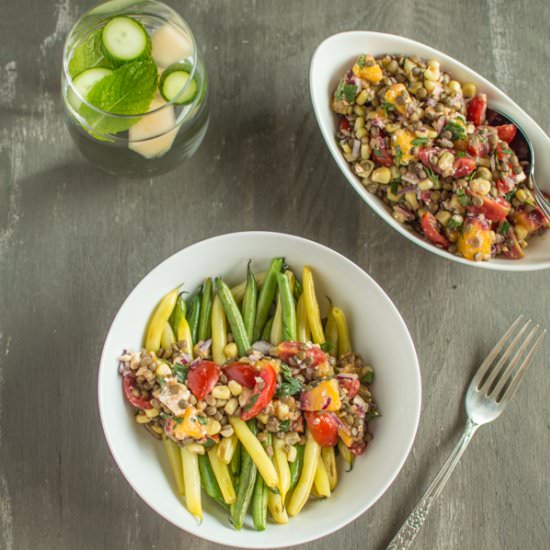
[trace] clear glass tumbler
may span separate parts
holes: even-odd
[[[151,176],[169,171],[196,152],[206,133],[209,119],[207,74],[200,58],[195,38],[186,22],[170,7],[155,0],[111,0],[89,11],[78,20],[67,37],[63,51],[62,92],[68,129],[83,156],[107,172],[118,175]],[[170,82],[167,77],[177,73]]]

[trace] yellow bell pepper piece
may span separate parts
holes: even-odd
[[[410,161],[414,158],[411,153],[413,146],[412,142],[416,136],[411,132],[405,129],[398,129],[392,136],[391,140],[393,157],[397,156],[398,146],[401,153],[400,164],[403,165],[408,165]]]
[[[373,56],[361,56],[358,61],[354,65],[352,69],[353,73],[360,78],[368,81],[374,84],[378,84],[383,77],[383,73],[381,67],[375,62]]]
[[[176,423],[176,427],[174,429],[174,433],[178,439],[182,439],[186,436],[198,439],[207,436],[206,425],[199,423],[197,416],[197,409],[192,406],[188,406],[186,409],[181,421]]]
[[[457,243],[457,249],[466,259],[473,260],[480,253],[479,259],[489,259],[491,256],[491,250],[494,240],[494,232],[488,229],[482,228],[478,223],[467,222],[462,233],[458,238]]]
[[[407,111],[407,107],[410,103],[412,101],[409,93],[406,87],[403,83],[396,83],[389,88],[386,92],[384,97],[386,102],[392,104],[395,108],[400,114],[405,115]]]

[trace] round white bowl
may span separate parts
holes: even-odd
[[[333,250],[311,241],[290,235],[265,232],[242,232],[215,237],[185,248],[156,266],[131,292],[115,317],[105,342],[100,364],[98,384],[99,409],[106,438],[114,459],[129,483],[147,504],[173,524],[197,536],[217,543],[248,548],[269,548],[300,544],[326,535],[342,527],[367,510],[387,489],[401,468],[411,448],[418,425],[421,401],[421,379],[416,352],[408,330],[396,307],[374,280],[356,265]],[[265,270],[271,258],[282,255],[298,274],[306,263],[314,268],[318,297],[327,295],[347,313],[355,349],[375,368],[374,394],[383,415],[371,425],[374,437],[365,454],[357,459],[352,473],[342,473],[339,485],[330,499],[309,503],[299,515],[282,526],[269,524],[265,532],[255,532],[248,524],[240,531],[234,530],[227,521],[227,514],[215,503],[204,497],[205,515],[201,525],[189,514],[174,490],[171,472],[162,444],[154,439],[134,421],[132,411],[123,398],[117,360],[123,349],[139,350],[148,318],[160,298],[170,290],[181,284],[190,291],[197,288],[205,276],[222,275],[232,285],[244,279],[248,259],[252,257],[254,270]]]
[[[446,54],[418,42],[398,36],[368,31],[354,31],[336,34],[328,38],[319,45],[312,58],[310,69],[310,92],[317,121],[326,144],[340,169],[352,186],[366,203],[391,226],[407,238],[427,250],[445,258],[464,264],[481,268],[508,271],[526,271],[550,268],[550,230],[541,237],[531,239],[524,258],[519,260],[495,259],[484,262],[475,262],[456,256],[429,243],[416,233],[396,221],[380,199],[365,189],[342,155],[336,140],[336,116],[332,111],[330,105],[332,94],[340,78],[351,66],[358,55],[368,53],[375,56],[389,53],[418,56],[423,58],[440,60],[443,70],[450,72],[456,80],[474,82],[480,91],[487,93],[489,105],[511,116],[524,130],[531,140],[535,151],[537,183],[550,194],[550,157],[547,153],[550,149],[550,139],[535,121],[512,100],[495,86],[471,69]]]

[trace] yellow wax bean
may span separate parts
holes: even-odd
[[[178,295],[178,289],[175,289],[164,296],[159,303],[151,316],[146,332],[144,347],[149,351],[157,352],[159,350],[161,343],[161,339],[165,326],[174,308]]]

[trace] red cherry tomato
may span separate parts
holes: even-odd
[[[427,167],[431,169],[437,169],[437,165],[438,157],[442,150],[441,148],[435,147],[421,147],[418,151],[418,157],[423,164]]]
[[[438,228],[438,223],[434,215],[429,212],[425,212],[421,218],[421,227],[425,235],[429,240],[435,244],[445,248],[449,247],[449,242],[440,232]]]
[[[478,94],[470,100],[467,109],[467,119],[477,126],[481,125],[485,122],[487,103],[487,98],[486,94]]]
[[[454,167],[454,172],[453,176],[456,178],[462,178],[472,173],[476,166],[475,162],[472,158],[466,157],[460,157],[455,160]]]
[[[220,366],[211,361],[202,360],[191,365],[188,372],[187,381],[187,385],[198,400],[204,399],[212,390],[218,381],[221,371]]]
[[[257,374],[262,379],[262,383],[256,382],[253,392],[247,404],[243,407],[243,411],[241,414],[241,419],[246,421],[258,415],[273,398],[275,393],[277,378],[277,374],[274,368],[270,363],[265,363]]]
[[[496,127],[499,138],[505,142],[510,143],[514,138],[517,132],[517,127],[513,124],[507,124],[501,125]]]
[[[232,363],[223,367],[223,372],[229,380],[233,380],[237,382],[242,386],[251,389],[255,386],[256,382],[255,378],[259,375],[257,369],[249,364],[235,362],[237,363]]]
[[[358,456],[364,453],[368,444],[364,441],[356,441],[351,445],[350,449],[351,453],[355,456]]]
[[[346,133],[350,131],[351,127],[349,122],[347,118],[346,117],[342,117],[340,121],[339,127],[341,132]]]
[[[338,422],[334,414],[330,412],[305,412],[305,416],[308,427],[313,437],[318,444],[325,447],[328,447],[336,445],[338,441]]]
[[[517,237],[513,229],[510,228],[506,236],[505,244],[507,248],[503,252],[505,256],[511,259],[521,259],[524,255],[523,250],[519,244]]]
[[[483,200],[483,204],[479,206],[472,205],[468,206],[468,210],[475,215],[484,214],[486,218],[491,221],[504,221],[509,213],[511,208],[511,204],[503,198],[499,197],[492,199],[472,193],[472,196],[477,196]]]
[[[393,158],[391,153],[386,144],[386,142],[383,136],[378,136],[373,138],[375,146],[372,148],[372,152],[371,157],[374,162],[378,164],[383,166],[390,167],[393,165]]]
[[[134,395],[132,390],[136,387],[136,377],[132,374],[125,374],[123,377],[123,392],[127,400],[135,407],[139,409],[151,409],[150,396],[148,397],[141,396],[137,397]]]
[[[516,184],[515,183],[511,178],[507,178],[506,180],[497,180],[496,182],[496,186],[500,193],[505,194],[506,194],[513,190]]]
[[[360,386],[360,382],[358,378],[338,378],[338,383],[340,387],[346,390],[348,395],[349,399],[351,399],[356,396],[359,390]]]
[[[481,158],[486,157],[489,153],[490,149],[487,137],[474,133],[469,137],[468,142],[468,152],[472,155],[476,157]]]
[[[300,353],[304,353],[309,362],[309,366],[313,367],[328,361],[328,355],[319,347],[299,342],[289,341],[281,342],[277,347],[277,355],[282,361],[287,362],[292,357]]]

